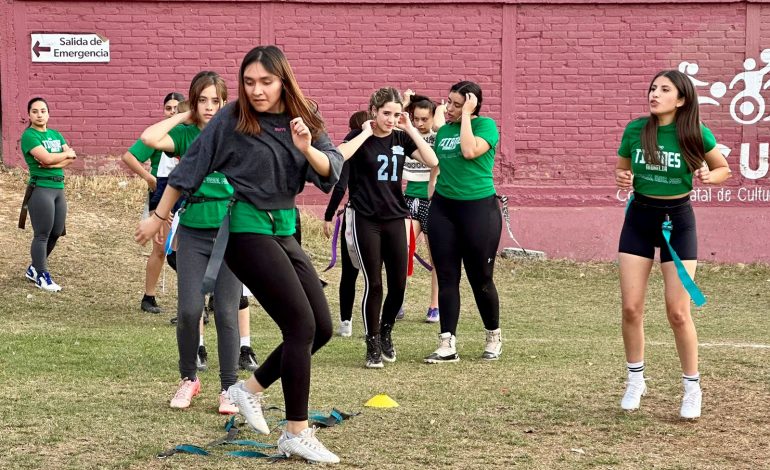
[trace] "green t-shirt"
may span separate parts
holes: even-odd
[[[37,177],[36,186],[49,188],[60,189],[64,188],[64,181],[54,181],[45,178],[55,177],[63,178],[64,173],[63,168],[43,168],[30,152],[33,149],[42,145],[46,151],[53,154],[63,152],[63,148],[66,142],[63,136],[57,131],[52,129],[48,129],[44,132],[39,131],[29,126],[23,133],[21,137],[21,149],[29,169],[31,184],[33,177]]]
[[[227,212],[227,208],[234,191],[224,175],[217,171],[206,176],[198,190],[193,195],[193,200],[188,201],[180,218],[180,224],[191,228],[219,228]],[[197,126],[178,125],[169,132],[169,137],[174,141],[175,154],[183,157],[191,145],[201,132]],[[205,198],[205,201],[194,201],[195,198]]]
[[[675,122],[668,125],[659,127],[657,136],[661,165],[652,165],[646,163],[641,143],[641,132],[649,118],[643,117],[630,122],[626,127],[617,154],[622,158],[632,158],[631,165],[633,176],[633,191],[643,195],[654,196],[671,196],[689,193],[692,189],[692,173],[688,168],[679,146]],[[705,154],[716,147],[716,140],[712,132],[701,123],[701,129]]]
[[[157,176],[158,166],[163,152],[159,150],[153,149],[144,144],[141,140],[137,140],[129,149],[129,151],[138,161],[143,163],[149,159],[151,166],[150,172],[152,176]]]
[[[296,230],[296,208],[265,211],[257,208],[252,204],[242,201],[238,201],[231,207],[230,232],[235,233],[254,233],[267,235],[290,236],[294,234]]]
[[[406,196],[418,198],[423,199],[428,199],[428,182],[409,181],[405,189],[404,195]]]
[[[437,181],[435,191],[446,198],[461,200],[479,200],[496,194],[493,178],[493,169],[495,154],[495,148],[499,140],[499,135],[495,122],[491,118],[481,117],[471,118],[471,127],[474,136],[482,138],[490,145],[490,149],[482,155],[474,159],[465,159],[462,155],[460,144],[460,123],[449,123],[441,127],[437,132],[434,149],[439,161],[440,172]]]

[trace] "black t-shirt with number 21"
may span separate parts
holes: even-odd
[[[402,174],[406,155],[411,155],[417,149],[416,145],[406,132],[395,130],[385,137],[370,136],[359,148],[349,161],[350,168],[349,187],[349,197],[352,207],[359,213],[368,218],[387,220],[409,217],[409,211],[403,196],[402,187]],[[363,131],[354,129],[343,139],[347,143]]]

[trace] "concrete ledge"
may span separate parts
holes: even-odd
[[[523,259],[543,260],[547,259],[545,252],[541,251],[533,250],[526,250],[521,248],[513,247],[506,247],[501,250],[500,255],[502,257],[508,259],[518,258]]]

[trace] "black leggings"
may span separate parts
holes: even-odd
[[[382,221],[374,220],[361,216],[357,211],[352,211],[353,215],[351,223],[353,236],[365,285],[362,303],[362,312],[365,335],[372,336],[380,333],[380,311],[382,311],[382,324],[393,324],[404,299],[406,284],[408,261],[405,218]],[[388,292],[383,306],[382,266],[385,266]]]
[[[293,421],[307,421],[311,365],[311,355],[329,341],[332,335],[332,327],[329,308],[316,272],[307,256],[292,235],[284,237],[247,233],[231,233],[224,259],[232,271],[249,289],[268,314],[281,329],[283,341],[262,363],[254,373],[256,379],[265,389],[280,378],[285,398],[286,419]]]
[[[689,196],[676,199],[657,199],[634,193],[634,198],[627,211],[619,242],[619,252],[654,259],[655,247],[660,247],[660,263],[674,261],[662,233],[662,225],[668,215],[672,225],[670,243],[681,260],[697,260],[697,236],[695,219]]]
[[[346,241],[345,242],[344,235],[346,228],[346,221],[343,216],[340,234],[344,234],[341,241],[341,274],[339,290],[340,316],[341,321],[350,321],[352,318],[352,311],[355,298],[356,282],[359,272],[352,264]]]
[[[493,279],[494,266],[502,228],[502,220],[496,196],[491,196],[483,199],[466,201],[449,199],[435,194],[431,202],[429,217],[429,224],[431,228],[430,248],[438,279],[440,319],[441,332],[455,334],[459,318],[460,304],[459,286],[461,275],[461,267],[464,263],[466,275],[473,291],[478,309],[486,330],[493,330],[499,328],[499,298]]]

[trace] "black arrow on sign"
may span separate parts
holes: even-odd
[[[41,46],[39,41],[36,41],[35,45],[33,47],[33,52],[35,53],[36,57],[40,57],[40,52],[49,52],[51,51],[51,47],[43,47]]]

